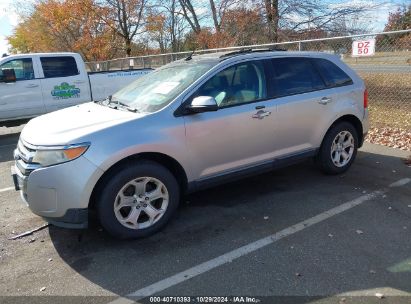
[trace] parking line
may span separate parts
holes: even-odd
[[[363,195],[355,199],[328,210],[310,218],[282,230],[266,237],[236,249],[176,274],[145,287],[113,301],[109,304],[117,304],[134,303],[138,300],[153,295],[166,289],[188,280],[234,260],[262,248],[274,243],[282,239],[328,219],[361,204],[385,193],[388,190],[379,190]],[[411,182],[411,178],[404,178],[389,185],[389,187],[399,187]]]
[[[410,182],[411,182],[411,178],[404,178],[402,179],[397,181],[389,185],[389,187],[399,187],[404,185]]]
[[[16,189],[13,187],[8,187],[6,188],[0,189],[0,193],[3,192],[4,192]]]

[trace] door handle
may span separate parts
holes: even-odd
[[[252,115],[252,118],[260,119],[264,119],[263,118],[268,116],[272,114],[271,113],[270,111],[259,110],[259,111]]]
[[[75,84],[81,84],[85,83],[85,81],[74,81]]]
[[[40,86],[37,84],[29,84],[25,86],[27,87],[25,88],[34,88]]]
[[[325,105],[333,101],[332,100],[332,99],[328,97],[323,97],[323,99],[322,97],[320,101],[317,102],[323,105]]]

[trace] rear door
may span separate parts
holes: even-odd
[[[36,116],[45,113],[45,109],[42,97],[41,85],[39,77],[38,68],[32,57],[18,57],[20,58],[11,59],[4,62],[0,65],[0,76],[2,76],[4,69],[14,69],[16,77],[16,82],[8,83],[0,82],[0,120],[10,120]]]
[[[42,84],[43,96],[47,112],[49,112],[84,102],[91,101],[90,90],[87,73],[82,67],[81,63],[77,57],[72,55],[54,55],[50,56],[44,55],[39,57],[39,63],[42,69],[43,77],[41,81]]]
[[[284,57],[272,59],[273,68],[273,76],[270,80],[270,84],[275,98],[278,112],[276,123],[276,145],[277,155],[290,155],[304,152],[308,153],[319,146],[321,142],[324,129],[327,130],[329,122],[334,116],[333,106],[335,99],[327,87],[323,79],[309,57]]]

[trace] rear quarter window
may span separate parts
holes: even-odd
[[[44,74],[45,79],[46,78],[65,77],[78,75],[79,73],[76,62],[74,57],[70,56],[60,56],[56,57],[41,57],[40,59]]]
[[[312,60],[322,75],[324,80],[328,87],[335,87],[349,85],[353,84],[352,79],[340,68],[332,62],[326,59],[318,58]]]

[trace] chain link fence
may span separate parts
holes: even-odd
[[[340,55],[343,61],[352,67],[365,80],[368,91],[371,127],[383,127],[388,126],[407,130],[411,130],[411,29],[399,31],[378,33],[308,40],[284,42],[269,44],[233,47],[195,51],[195,54],[202,54],[233,51],[249,48],[256,49],[273,48],[291,51],[321,51]],[[87,62],[87,68],[91,71],[106,71],[151,68],[157,68],[170,62],[185,58],[192,52],[173,53],[124,58],[98,62]],[[375,54],[368,56],[352,56],[353,41],[366,40],[375,39]]]

